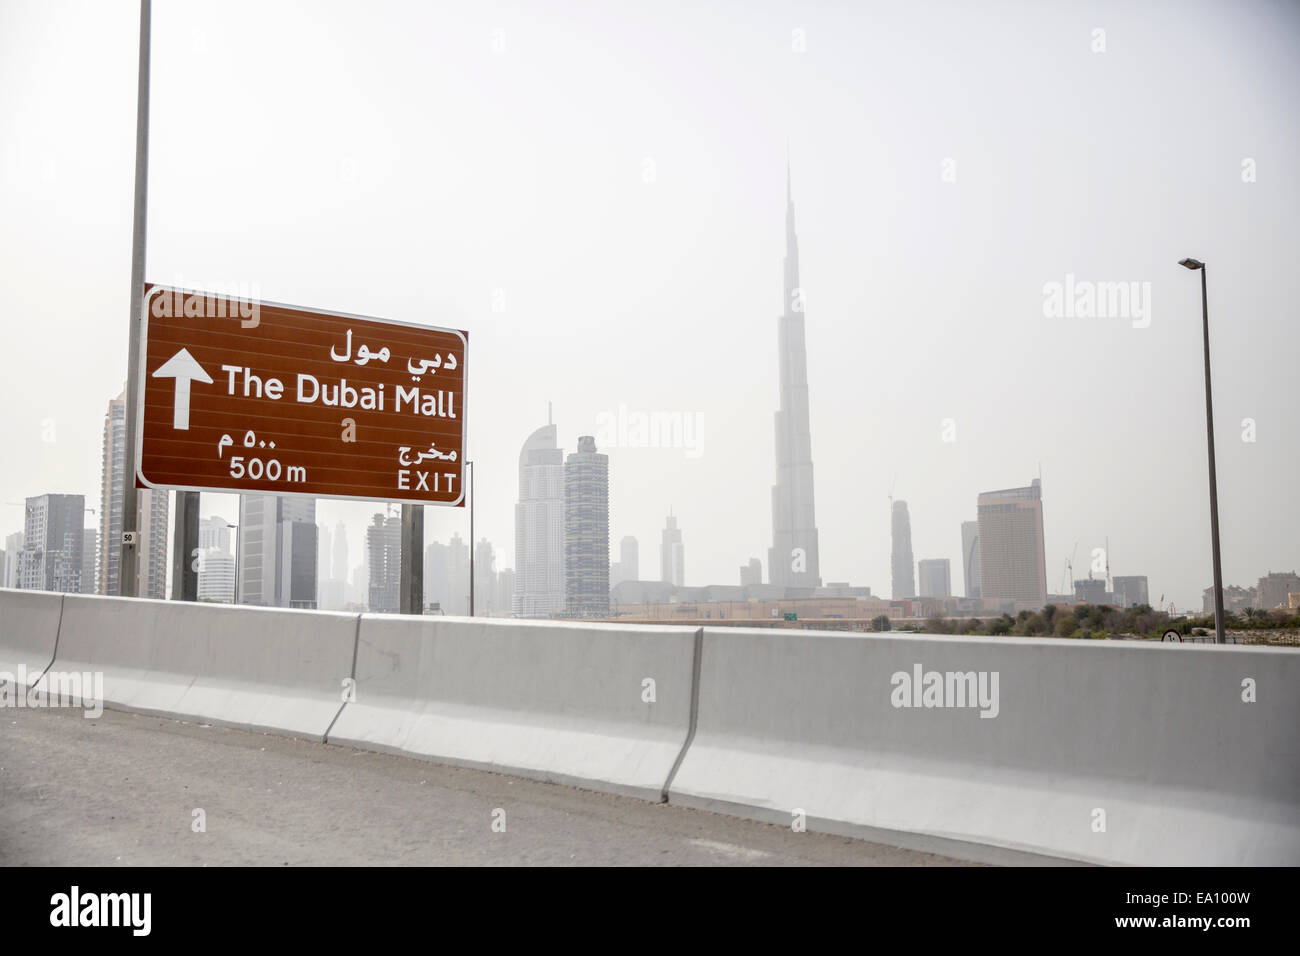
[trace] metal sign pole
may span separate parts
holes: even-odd
[[[198,564],[200,492],[177,491],[176,496],[176,522],[173,543],[172,578],[172,600],[198,601]],[[154,491],[158,494],[166,492]]]
[[[424,506],[403,504],[401,510],[401,548],[400,613],[419,615],[423,613],[423,570]]]
[[[138,592],[137,569],[138,496],[135,479],[135,462],[137,450],[137,393],[139,386],[140,322],[142,307],[146,243],[151,0],[141,0],[133,228],[129,330],[128,376],[125,397],[122,527],[119,570],[119,593],[123,596],[136,596]]]

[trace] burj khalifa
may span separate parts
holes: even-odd
[[[776,482],[772,489],[773,541],[768,557],[770,582],[775,585],[812,588],[820,586],[818,539],[814,509],[814,486],[809,417],[809,395],[805,338],[804,299],[799,280],[798,249],[789,167],[787,163],[786,255],[784,261],[784,309],[778,320],[780,403],[775,416]]]

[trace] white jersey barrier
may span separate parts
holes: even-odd
[[[55,661],[36,689],[40,692],[52,675],[102,674],[102,702],[111,709],[160,714],[320,740],[341,707],[351,673],[358,615],[263,609],[210,604],[70,595],[66,596]]]
[[[25,687],[34,684],[54,658],[63,594],[9,589],[0,589],[0,682]]]
[[[328,736],[329,742],[412,755],[450,764],[494,770],[658,800],[688,735],[696,629],[674,627],[640,628],[615,625],[437,617],[366,616],[362,619],[356,666],[356,700],[347,704]]]
[[[671,801],[770,821],[985,859],[1012,858],[1014,851],[1102,864],[1295,865],[1300,863],[1300,658],[1296,650],[1035,639],[922,636],[863,637],[805,631],[705,628],[695,737],[669,791]]]

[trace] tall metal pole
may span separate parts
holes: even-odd
[[[176,504],[177,510],[173,546],[172,579],[172,601],[198,601],[198,563],[200,492],[176,492]]]
[[[1226,644],[1221,566],[1217,495],[1217,487],[1212,402],[1208,323],[1207,268],[1203,263],[1200,268],[1202,282],[1204,359],[1206,406],[1208,459],[1215,604],[1216,644]]]
[[[470,583],[469,606],[469,616],[475,616],[475,559],[474,502],[474,461],[467,461],[466,463],[469,475],[470,536],[469,556],[470,560],[469,579]]]
[[[423,545],[424,538],[423,505],[402,504],[401,509],[401,572],[399,588],[399,609],[402,614],[423,614]]]
[[[122,534],[119,570],[119,593],[123,596],[137,596],[138,528],[138,495],[135,482],[137,399],[139,379],[140,323],[142,308],[146,244],[151,0],[141,0],[138,81],[132,260],[131,273],[128,372],[125,399],[125,434],[122,476],[123,486]]]

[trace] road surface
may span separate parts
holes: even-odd
[[[78,709],[36,710],[0,709],[0,866],[41,865],[96,866],[169,865],[952,865],[960,862],[930,854],[764,824],[707,812],[395,756],[215,726],[109,711],[89,720]]]

